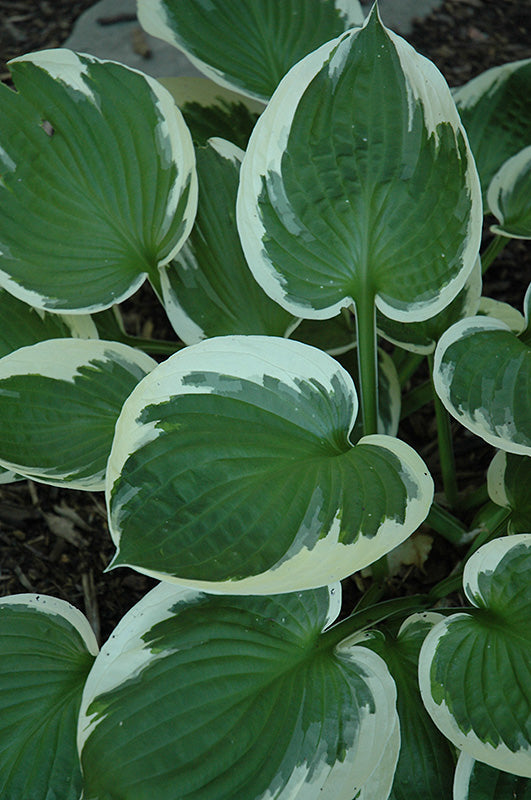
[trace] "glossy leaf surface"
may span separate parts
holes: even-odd
[[[463,580],[466,596],[476,608],[473,613],[464,612],[452,615],[436,625],[426,638],[421,650],[419,665],[419,678],[423,701],[434,722],[449,740],[470,756],[491,766],[527,778],[531,778],[531,631],[529,623],[531,615],[531,585],[529,581],[531,566],[531,534],[527,533],[493,540],[476,551],[466,564]]]
[[[495,174],[505,161],[527,146],[531,140],[531,109],[527,101],[531,88],[531,58],[491,68],[455,90],[453,94],[470,142],[478,169],[485,198],[490,183]]]
[[[187,241],[176,257],[162,272],[162,285],[165,308],[171,323],[179,337],[187,344],[193,344],[205,338],[230,334],[257,334],[282,336],[297,323],[296,319],[268,297],[254,279],[245,261],[236,227],[235,208],[241,161],[244,153],[229,142],[221,139],[211,139],[207,145],[197,149],[197,167],[199,183],[199,205],[194,227]]]
[[[531,239],[531,145],[522,150],[503,164],[493,178],[489,187],[487,196],[489,207],[498,220],[498,224],[491,226],[491,230],[495,233],[513,238]]]
[[[91,312],[105,308],[130,296],[148,277],[158,287],[158,267],[168,262],[182,244],[193,223],[197,199],[193,147],[188,130],[169,93],[153,79],[117,63],[58,49],[29,54],[9,63],[17,93],[1,85],[2,129],[0,136],[0,166],[2,173],[0,188],[0,284],[28,304],[53,311]]]
[[[450,413],[467,428],[494,446],[507,451],[520,454],[531,454],[531,353],[528,346],[522,341],[502,322],[494,318],[473,317],[456,323],[442,336],[436,348],[434,360],[434,385],[438,395]]]
[[[0,598],[0,796],[8,800],[49,800],[54,797],[63,800],[78,800],[81,789],[81,777],[76,747],[77,718],[84,684],[98,649],[94,635],[86,618],[78,610],[62,600],[42,595],[21,594]]]
[[[140,351],[115,342],[63,338],[45,341],[19,349],[0,360],[0,464],[41,482],[94,491],[103,490],[106,464],[111,448],[115,424],[124,401],[136,385],[157,363]]]
[[[281,3],[264,0],[211,0],[207,3],[202,0],[138,0],[138,15],[140,23],[147,32],[183,50],[195,66],[216,82],[254,97],[267,101],[282,78],[292,65],[323,43],[341,34],[348,28],[363,23],[363,13],[358,0],[286,0]]]
[[[87,681],[81,712],[78,741],[85,783],[84,799],[125,797],[129,800],[222,800],[266,797],[277,800],[350,800],[381,758],[396,723],[394,684],[383,661],[365,648],[344,643],[335,648],[319,647],[321,630],[335,618],[339,610],[340,586],[270,597],[211,596],[164,583],[155,588],[126,615],[103,648]]]
[[[321,47],[297,64],[280,84],[252,134],[242,167],[237,211],[238,225],[244,251],[252,273],[268,294],[297,317],[328,319],[353,302],[372,305],[373,297],[382,314],[403,321],[423,320],[439,312],[462,288],[478,256],[482,219],[479,180],[449,88],[433,64],[419,55],[410,45],[382,25],[375,7],[362,29],[357,29]]]
[[[235,337],[210,338],[171,357],[142,381],[126,402],[118,422],[108,469],[107,494],[111,535],[118,548],[112,566],[128,565],[154,576],[216,591],[264,594],[323,586],[366,566],[404,540],[424,519],[431,504],[433,485],[423,461],[409,446],[389,436],[365,436],[354,448],[349,437],[358,410],[357,396],[350,376],[327,354],[301,343],[273,337]]]

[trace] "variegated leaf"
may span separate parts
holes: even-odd
[[[505,64],[489,69],[462,86],[454,90],[453,94],[470,142],[480,176],[484,197],[492,179],[504,162],[529,144],[531,140],[531,108],[527,101],[531,88],[531,58]]]
[[[323,43],[337,36],[348,28],[363,23],[363,14],[358,0],[284,0],[280,3],[269,0],[192,0],[138,0],[138,15],[140,23],[147,32],[183,50],[194,65],[211,79],[222,85],[261,100],[267,101],[282,78],[292,65]]]
[[[191,228],[196,209],[197,193],[194,153],[190,134],[169,93],[155,80],[125,66],[57,48],[27,55],[9,62],[17,93],[0,84],[2,119],[0,134],[0,284],[29,305],[57,312],[90,312],[107,308],[131,295],[148,278],[159,289],[159,266],[168,262],[180,248]]]
[[[229,142],[216,137],[197,150],[197,167],[199,183],[199,205],[194,227],[187,241],[176,257],[160,274],[165,309],[175,331],[185,343],[192,344],[209,337],[231,334],[257,334],[283,336],[297,324],[297,320],[267,296],[254,279],[244,258],[236,226],[235,208],[241,161],[245,153]]]
[[[143,380],[127,400],[118,421],[107,476],[107,496],[111,534],[118,549],[111,566],[128,565],[144,573],[207,590],[262,594],[317,587],[341,578],[373,562],[409,536],[428,514],[434,485],[423,462],[411,448],[395,438],[381,435],[366,436],[353,446],[349,437],[357,414],[357,397],[351,378],[330,356],[316,349],[291,340],[272,337],[236,336],[208,339],[171,357]]]
[[[511,534],[531,531],[531,457],[499,451],[492,460],[487,473],[487,481],[489,497],[495,504],[511,509],[511,515],[508,521],[508,529]]]
[[[395,688],[384,662],[364,647],[345,644],[328,648],[320,632],[335,619],[340,607],[340,585],[270,597],[211,596],[165,583],[155,588],[125,616],[103,648],[87,680],[81,709],[78,742],[84,777],[84,799],[122,797],[131,800],[209,800],[255,798],[282,800],[350,800],[374,769],[386,749],[396,725]]]
[[[457,613],[437,624],[427,636],[421,650],[419,662],[419,679],[423,701],[435,724],[449,740],[470,756],[493,767],[526,778],[531,778],[531,587],[529,580],[531,566],[531,532],[493,540],[476,551],[465,565],[463,581],[466,596],[476,608],[468,612]]]
[[[479,179],[449,88],[435,66],[382,24],[375,6],[365,25],[319,48],[296,65],[282,81],[254,129],[242,166],[237,211],[238,226],[246,258],[256,279],[272,298],[296,316],[319,319],[335,317],[343,307],[361,303],[364,308],[374,301],[382,314],[404,322],[426,319],[442,310],[463,287],[478,257],[482,217]]]
[[[83,686],[98,650],[94,634],[84,614],[64,601],[43,595],[21,594],[0,598],[0,796],[7,800],[79,800],[82,782],[76,746],[76,730]]]
[[[62,337],[89,338],[98,338],[98,331],[90,315],[68,315],[52,314],[30,306],[15,297],[5,290],[0,289],[0,317],[2,324],[0,331],[0,358],[21,347],[28,346],[44,340]]]
[[[180,76],[169,78],[158,78],[159,82],[169,91],[180,110],[191,133],[195,145],[205,145],[210,138],[220,137],[245,150],[251,133],[258,118],[265,108],[263,103],[222,87],[207,78]]]
[[[461,753],[456,767],[453,791],[453,800],[531,800],[531,779],[513,775],[507,772],[498,770],[472,758],[465,753]]]
[[[114,433],[114,427],[124,401],[136,385],[157,363],[140,351],[119,343],[103,341],[61,338],[43,341],[20,349],[0,359],[0,462],[2,466],[44,483],[94,491],[104,489],[106,465]]]
[[[422,703],[418,683],[418,661],[420,649],[427,634],[433,626],[444,618],[441,614],[431,612],[411,615],[403,624],[397,634],[375,634],[366,641],[365,645],[381,656],[386,663],[397,686],[397,709],[400,721],[401,741],[398,762],[388,800],[437,800],[450,797],[455,759],[448,741],[433,724]]]
[[[514,453],[531,455],[531,352],[527,344],[516,336],[505,323],[495,318],[483,317],[471,317],[455,324],[439,339],[434,358],[434,385],[438,395],[450,413],[467,428],[495,447]]]
[[[506,161],[494,176],[490,184],[487,195],[488,206],[499,222],[491,226],[491,230],[495,233],[512,238],[531,239],[531,146],[528,146]]]
[[[479,258],[474,269],[463,288],[448,306],[434,316],[426,320],[417,322],[400,322],[388,318],[381,314],[377,314],[377,324],[379,333],[387,340],[410,352],[429,354],[433,352],[440,337],[451,325],[460,319],[476,314],[479,308],[482,288],[481,265]]]

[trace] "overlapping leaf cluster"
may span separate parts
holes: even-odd
[[[358,0],[139,0],[139,19],[147,31],[181,48],[221,89],[200,80],[192,103],[176,81],[156,81],[121,65],[60,49],[31,54],[11,62],[15,91],[0,86],[0,312],[0,461],[3,482],[24,477],[54,485],[106,492],[109,529],[117,550],[109,568],[130,567],[161,582],[126,615],[100,651],[85,616],[63,601],[30,594],[0,599],[0,795],[8,800],[262,800],[529,799],[531,789],[531,503],[527,486],[531,449],[530,290],[521,314],[481,295],[481,274],[508,238],[531,238],[531,60],[488,71],[452,93],[437,68],[381,23],[376,5],[365,20]],[[397,551],[424,522],[460,551],[458,571],[423,597],[386,598],[386,577]],[[449,414],[497,449],[484,488],[469,496],[455,480]],[[177,342],[139,341],[124,332],[119,305],[148,279],[179,338]],[[434,502],[434,482],[417,451],[397,437],[399,420],[429,402],[434,405],[446,509]],[[374,581],[355,609],[342,609],[340,580],[371,567]],[[493,244],[480,255],[484,210],[496,215]],[[404,390],[426,355],[431,380],[408,393]],[[463,583],[467,606],[449,611],[441,600]]]

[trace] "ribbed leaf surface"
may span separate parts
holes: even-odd
[[[505,161],[527,146],[531,140],[531,109],[527,99],[531,90],[531,58],[491,68],[455,90],[453,94],[469,139],[478,169],[485,200],[487,190],[494,175]]]
[[[244,153],[229,142],[221,139],[211,139],[207,145],[197,149],[197,167],[199,182],[199,205],[194,227],[187,241],[176,257],[162,272],[162,284],[164,303],[169,319],[180,338],[189,345],[209,337],[230,334],[258,334],[282,336],[297,322],[292,316],[268,297],[254,279],[244,258],[236,226],[235,209],[240,167]]]
[[[319,649],[319,632],[338,612],[339,586],[300,593],[258,598],[205,595],[163,583],[147,595],[122,621],[101,652],[88,679],[81,710],[78,742],[85,783],[83,799],[130,800],[252,800],[263,797],[278,800],[350,800],[382,755],[396,720],[394,685],[381,658],[358,646]]]
[[[426,319],[441,310],[462,288],[475,263],[479,248],[482,218],[479,180],[449,88],[433,64],[416,53],[411,46],[382,25],[375,7],[364,27],[328,43],[295,66],[281,83],[253,131],[242,167],[237,212],[242,245],[252,273],[270,296],[298,317],[329,318],[354,302],[366,305],[376,295],[377,307],[387,316],[404,321]]]
[[[435,349],[438,339],[452,324],[463,318],[476,314],[479,307],[482,287],[481,266],[479,258],[475,267],[462,290],[458,293],[452,302],[436,315],[424,321],[412,322],[400,322],[390,319],[382,314],[377,314],[377,325],[379,333],[389,341],[411,352],[426,354],[432,353]]]
[[[432,481],[423,462],[411,448],[395,438],[377,435],[365,437],[353,448],[349,436],[357,413],[357,398],[351,378],[328,354],[286,338],[250,337],[218,337],[194,345],[169,358],[142,381],[125,404],[119,420],[108,469],[107,488],[110,528],[117,550],[112,566],[131,565],[142,572],[207,589],[260,594],[311,588],[342,578],[377,559],[412,533],[428,513],[432,497]]]
[[[522,150],[503,164],[493,178],[488,190],[488,203],[489,207],[498,220],[498,224],[491,226],[491,230],[496,233],[513,238],[531,239],[531,145]]]
[[[158,265],[168,262],[182,244],[193,223],[196,201],[196,184],[193,149],[189,132],[169,93],[154,80],[122,65],[59,49],[30,54],[9,63],[18,93],[0,85],[2,124],[0,135],[0,208],[0,284],[28,304],[55,311],[101,310],[131,295],[147,277],[158,287]]]
[[[522,534],[494,540],[480,548],[466,563],[464,575],[464,587],[468,598],[476,607],[475,613],[454,614],[438,624],[427,636],[421,650],[419,665],[419,679],[423,700],[433,721],[452,742],[470,756],[491,766],[527,778],[531,778],[531,631],[529,623],[531,612],[531,585],[529,581],[531,566],[531,534]]]
[[[456,323],[439,339],[434,358],[434,383],[437,393],[448,410],[463,425],[494,446],[512,453],[531,455],[531,350],[504,323],[494,318],[473,317]]]
[[[137,384],[157,363],[148,356],[128,346],[112,342],[63,338],[45,341],[19,349],[0,360],[0,464],[44,483],[94,491],[104,488],[106,464],[110,452],[116,421],[126,398]]]
[[[164,40],[184,51],[197,67],[216,82],[257,98],[268,100],[281,79],[291,66],[324,42],[336,37],[350,27],[363,23],[363,14],[358,0],[255,0],[138,0],[139,21],[147,32]]]
[[[81,774],[75,745],[78,713],[84,684],[98,649],[94,635],[87,620],[78,610],[61,600],[41,595],[22,594],[0,598],[0,797],[10,800],[78,800],[81,789]]]

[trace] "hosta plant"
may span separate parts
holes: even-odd
[[[452,92],[434,65],[381,23],[376,5],[364,20],[358,0],[139,0],[139,18],[145,29],[182,49],[220,88],[199,80],[196,97],[174,80],[157,81],[120,64],[59,49],[30,54],[10,62],[15,90],[1,86],[0,161],[0,462],[3,482],[24,478],[62,487],[105,492],[114,556],[107,569],[130,568],[161,581],[122,618],[101,649],[84,615],[63,600],[29,593],[0,599],[0,796],[6,800],[349,800],[502,800],[531,798],[531,336],[529,291],[523,299],[523,312],[481,295],[481,275],[509,237],[530,238],[531,60],[500,66]],[[424,594],[392,593],[388,575],[420,538],[436,537],[458,555],[454,572]],[[123,329],[119,305],[148,280],[176,334],[174,341],[138,340]],[[451,417],[496,449],[488,474],[468,488],[457,481],[452,448]],[[439,448],[438,494],[422,456],[399,436],[399,421],[422,410],[425,420],[433,410]],[[363,572],[365,590],[354,605],[340,583]],[[480,252],[486,210],[497,217],[489,249]]]

